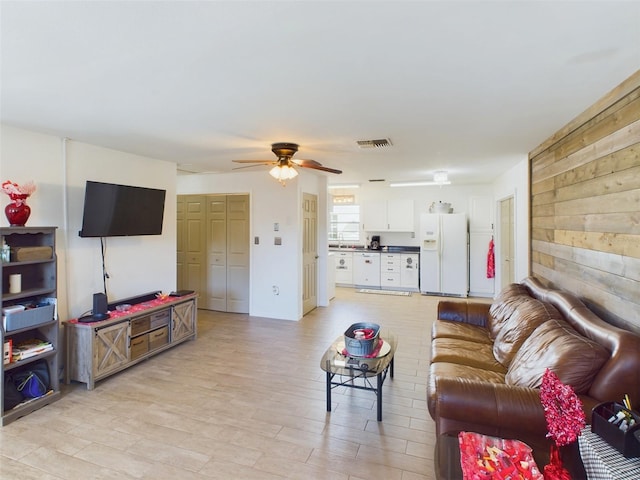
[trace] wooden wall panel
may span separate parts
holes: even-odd
[[[640,71],[638,71],[530,153],[531,273],[544,283],[573,292],[591,308],[609,322],[640,333]]]

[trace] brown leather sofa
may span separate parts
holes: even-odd
[[[520,284],[513,284],[504,289],[491,304],[468,301],[441,301],[438,308],[438,318],[433,324],[431,361],[427,392],[428,410],[435,421],[438,434],[466,431],[522,440],[533,446],[548,445],[546,423],[539,395],[541,377],[547,367],[554,371],[564,383],[572,385],[582,401],[588,424],[593,406],[605,401],[621,401],[627,393],[633,405],[640,405],[640,336],[610,325],[597,316],[572,294],[547,288],[530,276]]]

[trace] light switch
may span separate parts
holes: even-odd
[[[260,237],[256,236],[254,238],[254,244],[257,245],[259,244],[259,238]]]
[[[279,223],[274,223],[274,231],[279,231]]]

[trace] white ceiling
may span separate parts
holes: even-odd
[[[345,172],[330,178],[330,183],[364,182],[377,178],[400,181],[431,179],[435,170],[447,170],[453,183],[485,183],[524,158],[528,152],[640,68],[640,2],[636,1],[260,1],[256,2],[186,1],[1,1],[1,119],[3,123],[182,164],[189,170],[230,172],[233,159],[274,159],[269,144],[283,141],[301,144],[296,158],[310,158]],[[391,138],[392,148],[360,150],[356,140]]]

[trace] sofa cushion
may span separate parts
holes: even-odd
[[[521,302],[513,312],[509,318],[504,321],[494,340],[493,351],[496,360],[506,367],[510,365],[512,360],[524,342],[539,325],[551,319],[562,319],[561,313],[551,304],[529,297],[525,301]]]
[[[474,367],[506,374],[507,369],[495,360],[492,349],[492,345],[452,338],[437,338],[432,341],[431,352],[431,363],[442,362],[463,365]]]
[[[429,411],[434,419],[436,415],[436,406],[439,401],[447,401],[442,399],[438,400],[438,396],[446,396],[446,392],[438,392],[437,387],[438,380],[443,378],[468,380],[469,381],[486,382],[494,384],[505,384],[505,374],[471,366],[444,362],[437,362],[430,365],[427,389],[427,399]],[[472,402],[473,398],[468,400]]]
[[[535,388],[540,388],[543,374],[547,368],[555,372],[563,383],[572,386],[577,394],[587,393],[595,376],[610,355],[608,351],[600,345],[579,334],[564,320],[552,319],[539,326],[523,344],[511,363],[505,379],[507,384]]]
[[[455,321],[439,320],[434,322],[432,328],[432,339],[439,338],[455,338],[463,340],[467,340],[479,343],[488,344],[492,344],[493,342],[488,333],[487,329],[483,327],[466,323]]]
[[[523,285],[517,284],[510,284],[501,291],[495,299],[490,307],[487,325],[490,337],[494,340],[504,324],[508,320],[518,306],[520,304],[532,298],[529,294],[527,289]]]

